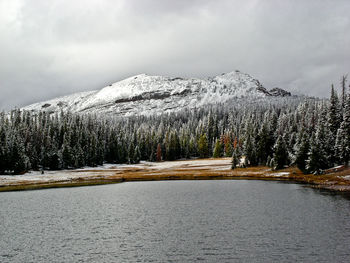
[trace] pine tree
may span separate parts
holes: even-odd
[[[70,168],[74,167],[74,159],[72,149],[70,145],[70,139],[68,135],[64,137],[64,141],[62,147],[62,156],[63,168]],[[53,154],[52,153],[48,151],[47,154],[48,161],[47,166],[50,168],[51,159]]]
[[[276,170],[284,168],[284,166],[288,164],[288,154],[286,144],[282,136],[280,135],[277,140],[275,145],[274,146],[274,153],[273,157],[274,163],[274,169],[276,169]]]
[[[306,162],[306,168],[308,172],[312,173],[319,174],[322,166],[323,165],[322,162],[320,149],[319,144],[315,135],[313,134],[310,141],[310,149],[308,154],[308,158]]]
[[[240,155],[237,147],[236,147],[233,153],[232,158],[231,165],[231,169],[235,169],[240,162]]]
[[[231,157],[233,153],[233,148],[230,137],[227,137],[227,140],[225,142],[225,156],[227,157]]]
[[[261,164],[265,164],[267,161],[267,157],[272,154],[273,140],[273,138],[269,130],[267,121],[264,121],[264,122],[261,127],[258,134],[257,149],[257,154],[258,162]]]
[[[346,93],[346,89],[347,75],[343,75],[341,80],[342,92],[342,103],[341,105],[343,110],[345,108],[346,98],[347,97]]]
[[[269,167],[271,167],[271,161],[272,159],[270,155],[268,157],[265,165]]]
[[[174,158],[174,160],[179,159],[181,157],[181,153],[179,137],[177,132],[176,130],[171,133],[171,146],[170,146],[172,150]]]
[[[0,174],[4,174],[6,170],[10,169],[9,168],[9,152],[7,140],[7,135],[4,128],[3,130],[1,126],[0,127]],[[4,121],[5,120],[2,120],[2,124]]]
[[[306,162],[308,158],[309,146],[309,141],[308,137],[304,131],[303,129],[299,132],[296,147],[295,155],[296,155],[295,163],[300,170],[304,173],[308,172],[307,171],[306,166]]]
[[[132,158],[132,163],[136,164],[140,162],[141,158],[141,154],[140,151],[139,146],[136,146],[135,150],[134,151],[133,160]]]
[[[318,146],[318,148],[320,159],[319,158],[320,165],[319,169],[325,169],[331,167],[333,164],[329,155],[331,153],[331,149],[328,140],[329,140],[329,136],[328,136],[325,124],[325,119],[321,116],[317,124],[316,129],[315,139]]]
[[[57,170],[61,169],[62,164],[61,163],[61,158],[58,152],[51,152],[49,156],[48,154],[48,168],[52,170]],[[74,166],[75,168],[80,166]]]
[[[348,164],[350,160],[350,93],[347,97],[345,104],[343,119],[337,134],[336,145],[336,152],[339,159],[342,164],[348,165]]]
[[[196,142],[197,142],[194,137],[193,135],[192,135],[189,142],[189,153],[191,157],[196,156],[198,156],[198,147]]]
[[[214,133],[215,127],[214,118],[212,112],[210,111],[209,113],[207,127],[206,136],[207,134],[208,145],[212,145],[213,141],[214,143],[214,138],[215,134]],[[212,149],[207,149],[209,150],[208,155],[211,155],[212,153]]]
[[[133,164],[134,163],[135,151],[134,152],[135,148],[133,143],[130,143],[128,149],[128,162],[129,164]]]
[[[200,158],[207,158],[209,153],[208,148],[208,141],[207,136],[205,133],[201,135],[198,142],[198,150]]]
[[[257,165],[257,157],[256,153],[255,144],[253,137],[249,134],[248,134],[245,139],[243,147],[244,149],[245,161],[246,159],[245,165],[248,166],[250,165],[253,166]]]
[[[159,144],[158,142],[157,149],[156,161],[159,162],[162,160],[162,154],[160,142]]]
[[[29,159],[25,153],[25,148],[22,140],[18,137],[14,139],[14,144],[13,144],[11,160],[12,165],[11,166],[11,170],[13,170],[14,174],[17,174],[24,173],[30,169],[30,163]]]
[[[341,113],[338,96],[332,84],[331,93],[330,102],[329,106],[327,120],[328,118],[328,124],[331,131],[335,139],[337,132],[338,128],[340,127],[341,119]]]
[[[218,158],[222,156],[222,146],[220,140],[216,139],[215,145],[213,153],[213,157],[216,158]]]

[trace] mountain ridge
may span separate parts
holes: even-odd
[[[125,116],[129,115],[142,114],[149,115],[158,111],[163,112],[167,112],[176,111],[183,108],[194,108],[209,104],[223,103],[232,100],[240,99],[257,100],[263,100],[272,97],[280,97],[291,96],[291,93],[282,89],[278,88],[267,90],[259,81],[248,74],[237,70],[206,79],[158,76],[152,76],[145,74],[139,74],[111,84],[99,90],[76,93],[41,102],[35,103],[22,108],[22,109],[34,112],[41,111],[46,111],[52,113],[58,112],[62,110],[77,113],[97,113],[121,115]]]

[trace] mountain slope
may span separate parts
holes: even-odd
[[[237,99],[246,99],[253,100],[271,97],[290,96],[290,93],[278,88],[270,91],[266,90],[260,83],[260,82],[249,75],[238,71],[235,71],[211,78],[203,79],[192,78],[188,79],[180,78],[174,78],[159,76],[151,76],[144,74],[134,76],[112,84],[100,90],[78,93],[43,102],[37,103],[24,107],[23,109],[35,112],[41,110],[50,112],[69,111],[79,113],[104,113],[120,115],[149,114],[156,112],[169,112],[178,110],[186,107],[193,108],[209,104],[222,103]]]

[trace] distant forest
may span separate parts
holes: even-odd
[[[287,166],[295,165],[306,173],[322,173],[323,169],[349,163],[350,155],[350,96],[346,90],[346,78],[344,75],[341,85],[342,91],[339,96],[332,85],[330,99],[325,100],[306,98],[297,98],[273,100],[257,104],[252,103],[244,106],[233,103],[219,104],[193,110],[184,109],[182,111],[154,116],[114,117],[103,117],[96,115],[81,115],[68,113],[52,114],[42,112],[38,114],[17,110],[0,113],[0,174],[20,174],[30,170],[57,170],[101,165],[105,163],[137,163],[141,160],[155,161],[211,157],[232,157],[233,169],[239,163],[241,156],[245,157],[244,166],[266,165],[278,170]]]

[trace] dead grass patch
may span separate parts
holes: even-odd
[[[271,168],[264,166],[241,168],[230,170],[230,158],[218,158],[216,159],[205,159],[183,160],[172,162],[170,167],[146,164],[142,167],[118,167],[105,169],[77,170],[72,172],[80,174],[68,180],[55,180],[48,182],[44,180],[24,180],[12,181],[7,184],[0,184],[0,191],[6,191],[61,187],[67,187],[88,185],[92,185],[130,181],[179,180],[199,180],[222,179],[240,179],[263,180],[286,180],[294,182],[308,184],[314,187],[337,191],[350,191],[350,180],[343,177],[350,174],[350,168],[334,173],[322,175],[303,174],[299,169],[292,167],[276,171],[271,170]],[[227,163],[217,163],[216,160],[222,160]]]

